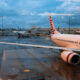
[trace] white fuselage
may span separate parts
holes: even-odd
[[[76,35],[68,34],[51,34],[51,38],[53,42],[54,41],[57,45],[64,47],[71,48],[80,49],[80,35]]]

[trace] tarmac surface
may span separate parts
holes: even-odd
[[[66,63],[61,59],[60,55],[60,51],[58,50],[50,49],[40,48],[26,47],[20,46],[6,45],[2,45],[1,43],[0,48],[0,80],[80,80],[80,65],[71,65]],[[49,40],[45,37],[39,38],[41,37],[29,38],[22,39],[18,39],[15,37],[1,37],[0,40],[1,41],[13,42],[20,43],[36,44],[43,45],[54,45],[56,46],[56,44],[55,44],[50,40]]]

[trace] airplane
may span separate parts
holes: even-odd
[[[25,31],[13,31],[14,34],[18,36],[18,38],[23,38],[30,37],[29,33],[28,33]]]
[[[13,31],[13,33],[18,34],[18,33],[23,34],[26,32],[24,31]]]
[[[5,42],[0,42],[0,44],[13,45],[22,46],[35,47],[39,48],[37,47],[42,48],[46,48],[57,49],[62,51],[61,54],[61,58],[62,58],[64,62],[71,64],[76,65],[80,63],[80,54],[79,56],[80,48],[80,35],[68,34],[62,34],[59,32],[57,30],[54,25],[51,15],[49,13],[49,17],[51,29],[51,33],[50,37],[51,35],[51,40],[58,45],[58,47],[56,46],[39,45],[29,44],[13,43]]]

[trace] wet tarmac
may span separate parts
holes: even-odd
[[[4,45],[0,44],[0,73],[1,80],[80,80],[80,65],[71,65],[66,63],[61,59],[60,55],[60,51],[52,49],[37,48],[29,47],[16,46],[10,45]],[[0,40],[1,41],[13,42],[20,43],[28,43],[32,44],[49,45],[57,45],[55,44],[50,40],[46,40],[48,39],[45,37],[39,38],[41,37],[30,38],[22,39],[18,39],[15,37],[1,37]]]

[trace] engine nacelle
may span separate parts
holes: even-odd
[[[61,58],[66,62],[70,64],[79,64],[80,62],[80,55],[74,52],[70,51],[63,51],[61,54]]]

